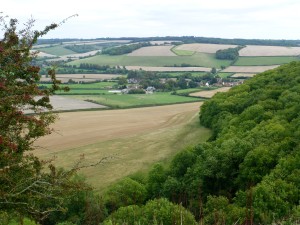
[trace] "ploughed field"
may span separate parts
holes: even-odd
[[[104,157],[113,157],[105,163],[81,170],[91,184],[99,189],[105,187],[115,181],[127,175],[143,170],[147,170],[155,162],[167,160],[187,145],[195,144],[199,142],[207,139],[210,134],[210,131],[200,126],[198,122],[198,114],[201,103],[191,103],[163,106],[118,110],[92,111],[84,112],[71,112],[59,114],[59,120],[55,123],[53,127],[55,131],[50,135],[42,138],[35,143],[36,147],[34,154],[46,159],[56,156],[56,164],[65,167],[71,167],[79,159],[81,155],[84,155],[86,164],[94,163]]]
[[[218,44],[207,44],[197,43],[193,43],[191,44],[185,44],[181,45],[176,48],[178,50],[192,51],[206,53],[215,53],[216,51],[230,48],[234,48],[238,46],[234,45],[230,45]]]
[[[300,53],[300,47],[296,47],[276,46],[263,46],[251,45],[247,45],[246,47],[241,49],[239,52],[240,56],[298,56]]]
[[[279,66],[280,65],[272,65],[270,66],[230,66],[223,70],[222,72],[227,72],[244,73],[260,73],[268,70],[273,69]]]

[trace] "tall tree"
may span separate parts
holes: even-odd
[[[0,24],[4,31],[4,36],[0,41],[0,184],[0,212],[13,213],[28,217],[40,222],[48,216],[53,211],[65,209],[61,206],[64,199],[79,190],[87,187],[81,182],[72,180],[72,176],[77,170],[80,164],[76,164],[72,169],[68,171],[56,168],[51,160],[47,161],[40,160],[30,152],[33,148],[34,141],[40,137],[51,133],[49,126],[55,121],[56,115],[51,112],[52,107],[49,100],[49,96],[59,89],[59,81],[56,80],[54,69],[48,72],[52,79],[53,85],[50,89],[39,90],[38,85],[39,77],[39,67],[32,65],[32,60],[36,55],[36,53],[32,53],[31,48],[38,38],[46,34],[51,30],[56,28],[59,24],[52,24],[41,31],[32,30],[34,20],[30,19],[23,30],[17,30],[18,21],[15,19],[8,20],[5,16],[0,16]]]

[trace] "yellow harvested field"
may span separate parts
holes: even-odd
[[[254,76],[255,75],[257,74],[254,73],[236,73],[230,77],[235,78],[242,77],[245,78],[250,78]]]
[[[221,71],[223,72],[227,72],[242,73],[260,73],[268,70],[273,69],[279,66],[280,65],[273,65],[269,66],[231,66]]]
[[[147,71],[167,71],[173,72],[180,71],[192,71],[203,72],[207,72],[211,71],[211,68],[203,67],[156,67],[138,66],[126,66],[126,69],[129,70],[139,70],[141,69]]]
[[[191,93],[190,96],[199,97],[207,98],[211,98],[214,95],[219,92],[226,92],[232,87],[223,87],[221,88],[213,90],[203,91],[202,91],[194,93]]]
[[[263,46],[249,45],[244,48],[243,48],[239,51],[239,55],[242,56],[295,56],[300,55],[300,47],[295,47],[275,46]]]
[[[186,146],[204,141],[210,136],[210,130],[199,126],[198,119],[199,108],[201,104],[200,102],[165,106],[118,110],[75,112],[63,113],[59,114],[60,119],[54,125],[55,132],[39,140],[35,143],[36,149],[33,153],[43,159],[47,159],[56,157],[55,163],[62,167],[69,168],[84,154],[85,159],[84,164],[90,164],[94,163],[105,157],[110,156],[114,157],[104,164],[83,169],[79,172],[87,176],[87,181],[99,190],[102,190],[110,184],[123,177],[139,171],[149,169],[153,163],[170,159],[177,152],[181,150]]]
[[[178,50],[183,50],[194,51],[204,53],[216,53],[216,51],[224,49],[232,48],[237,47],[236,45],[232,45],[214,44],[207,44],[195,43],[193,44],[185,44],[181,45],[176,48]]]
[[[201,103],[192,103],[163,106],[118,110],[96,111],[84,112],[71,112],[59,114],[59,120],[55,123],[54,128],[55,132],[37,141],[36,144],[44,148],[36,151],[36,154],[41,155],[49,154],[49,152],[43,149],[51,149],[51,152],[58,152],[64,149],[73,148],[98,142],[142,133],[143,132],[149,132],[163,127],[172,126],[182,122],[180,118],[184,114],[193,112],[194,113],[198,112]]]
[[[168,45],[170,46],[153,46],[143,47],[134,51],[132,53],[126,54],[129,56],[176,56],[176,54],[171,51],[172,45]]]

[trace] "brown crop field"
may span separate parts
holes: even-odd
[[[118,137],[123,137],[133,135],[142,132],[146,132],[157,129],[161,127],[169,126],[174,122],[183,122],[177,119],[182,114],[199,111],[200,102],[196,103],[181,104],[173,105],[131,109],[102,111],[80,112],[75,112],[63,113],[59,115],[60,119],[55,124],[54,128],[57,132],[50,135],[38,141],[38,145],[41,145],[45,148],[51,149],[52,152],[57,152],[61,150],[90,144],[105,140],[109,140]]]
[[[232,45],[214,44],[205,44],[195,43],[193,44],[185,44],[181,45],[176,48],[178,50],[183,50],[199,52],[206,53],[216,53],[216,51],[224,49],[232,48],[236,47],[236,45]]]
[[[300,55],[300,47],[294,47],[274,46],[261,46],[249,45],[244,48],[243,48],[239,51],[239,55],[242,56],[295,56]]]
[[[39,140],[35,143],[37,147],[34,154],[42,158],[46,159],[56,156],[56,164],[65,167],[69,167],[73,165],[75,161],[79,159],[80,155],[84,154],[87,163],[93,163],[106,156],[113,156],[113,158],[106,163],[98,166],[85,169],[81,171],[87,178],[89,182],[97,188],[102,188],[125,176],[141,170],[147,170],[154,163],[160,161],[167,161],[173,155],[185,146],[198,143],[207,139],[210,135],[210,131],[200,126],[198,120],[198,114],[201,103],[191,103],[154,107],[118,110],[75,112],[63,113],[59,114],[60,119],[54,125],[55,132]]]
[[[260,73],[268,70],[273,69],[279,66],[280,65],[273,65],[271,66],[230,66],[222,71],[222,72],[226,72],[243,73]]]
[[[166,71],[167,72],[186,71],[194,71],[203,72],[207,72],[211,71],[211,68],[203,67],[157,67],[139,66],[126,66],[126,69],[129,70],[139,70],[141,69],[147,71],[158,71],[162,72]]]
[[[221,87],[223,88],[219,88],[214,90],[202,91],[194,93],[191,93],[190,96],[199,97],[206,98],[210,98],[214,95],[219,92],[226,92],[231,88],[229,87]]]
[[[107,107],[102,105],[89,102],[71,98],[60,96],[54,95],[56,96],[50,96],[50,101],[53,107],[53,110],[57,111],[74,110],[90,109],[94,109],[107,108]]]
[[[132,53],[126,54],[129,56],[176,56],[176,54],[171,51],[171,48],[174,46],[169,45],[171,46],[153,46],[143,47],[134,51]]]

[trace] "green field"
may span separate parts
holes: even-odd
[[[239,57],[237,61],[233,64],[236,66],[257,66],[272,65],[276,65],[288,63],[294,61],[299,61],[300,59],[300,57],[286,56],[274,56],[266,57],[259,56],[255,57]]]
[[[70,97],[82,100],[87,100],[91,101],[114,108],[127,108],[134,107],[153,106],[158,105],[171,104],[189,102],[195,102],[199,101],[199,99],[191,97],[180,96],[176,95],[171,95],[170,92],[157,92],[153,94],[116,94],[94,95],[74,95]]]
[[[106,89],[111,87],[117,83],[115,82],[98,82],[96,83],[89,83],[83,84],[85,83],[79,84],[60,84],[60,87],[64,88],[65,87],[69,87],[71,89]],[[52,86],[52,84],[40,84],[40,86],[44,86],[48,87],[48,88]]]
[[[222,66],[229,66],[231,62],[230,60],[220,60],[216,59],[214,54],[198,53],[191,56],[132,56],[122,55],[114,56],[102,55],[98,55],[91,57],[77,60],[67,63],[69,65],[74,65],[78,66],[82,63],[87,63],[100,65],[121,66],[154,66],[152,67],[159,66],[172,66],[176,65],[179,66],[182,64],[188,64],[193,66],[212,67],[220,68]]]
[[[56,95],[94,95],[111,94],[107,91],[109,90],[93,89],[71,89],[67,92],[61,91],[56,91]]]
[[[192,88],[177,90],[176,93],[179,94],[187,94],[195,92],[198,92],[204,90],[211,90],[216,88],[211,88],[203,87],[201,88]]]
[[[89,95],[89,94],[93,95],[107,94],[111,94],[107,91],[110,89],[115,85],[116,85],[116,82],[96,82],[98,83],[79,84],[61,84],[60,87],[65,88],[63,87],[68,87],[71,89],[67,92],[63,91],[56,91],[56,93],[54,94],[61,95],[74,95],[72,94],[79,95]],[[52,85],[53,84],[41,84],[39,85],[41,88],[44,87],[50,88]]]
[[[221,72],[216,74],[218,75],[218,76],[222,78],[227,78],[233,75],[235,73],[229,73]]]
[[[72,54],[77,54],[77,53],[68,49],[67,49],[60,45],[56,46],[44,48],[42,48],[36,49],[39,51],[54,55],[60,56]]]
[[[170,50],[176,54],[176,55],[181,56],[191,56],[195,54],[196,53],[195,51],[183,50],[179,50],[178,51],[177,46],[174,47]]]

